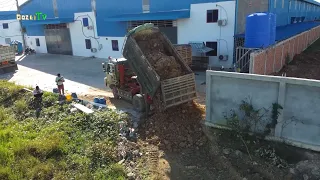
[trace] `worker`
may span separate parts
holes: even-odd
[[[59,93],[60,95],[64,95],[64,84],[63,83],[65,82],[64,77],[59,74],[61,73],[58,73],[56,79],[56,83],[58,87]]]
[[[36,117],[39,118],[42,104],[42,99],[43,91],[38,87],[40,86],[36,86],[35,90],[33,92],[33,96],[35,97],[34,104],[35,102],[34,106],[36,110]]]
[[[36,86],[36,87],[33,92],[34,97],[39,98],[37,97],[42,97],[43,93],[43,91],[38,87],[40,86]]]

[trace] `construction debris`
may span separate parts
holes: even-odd
[[[181,66],[178,62],[173,55],[165,46],[166,43],[164,41],[161,37],[161,32],[155,32],[151,30],[147,30],[140,32],[136,33],[134,37],[143,53],[144,53],[146,57],[149,62],[153,67],[157,73],[161,78],[163,80],[180,76],[185,75],[185,73]]]

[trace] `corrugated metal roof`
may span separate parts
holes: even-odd
[[[191,44],[192,49],[198,52],[199,53],[206,53],[211,51],[215,49],[210,48],[205,46],[204,42],[189,42],[190,46]]]
[[[32,20],[26,21],[28,20],[22,21],[22,24],[25,26],[27,26],[39,25],[44,24],[54,24],[67,23],[74,22],[74,18],[49,18],[45,20]]]
[[[147,13],[129,14],[125,14],[114,16],[109,17],[104,20],[106,21],[133,21],[152,20],[174,20],[184,18],[190,18],[190,10],[188,9],[181,9],[183,10],[166,11]]]
[[[16,17],[17,11],[0,11],[0,20],[7,20],[16,19]]]

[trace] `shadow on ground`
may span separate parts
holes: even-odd
[[[46,73],[56,76],[58,72],[66,78],[66,79],[99,89],[104,89],[105,87],[103,81],[105,74],[102,69],[102,63],[104,60],[100,58],[95,58],[79,57],[63,55],[41,54],[37,54],[35,55],[29,55],[19,61],[17,61],[18,65],[24,66],[33,69]]]

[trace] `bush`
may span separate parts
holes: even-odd
[[[127,117],[113,111],[103,111],[88,115],[79,112],[73,113],[68,113],[69,105],[55,105],[55,101],[58,99],[57,95],[50,93],[44,93],[43,100],[43,108],[41,112],[41,116],[38,120],[30,115],[34,113],[33,102],[33,96],[24,94],[13,95],[23,88],[4,81],[0,81],[0,101],[9,97],[10,102],[6,103],[4,107],[0,106],[0,179],[88,179],[125,179],[125,173],[122,166],[116,164],[117,160],[116,148],[119,131],[118,122],[126,119]]]

